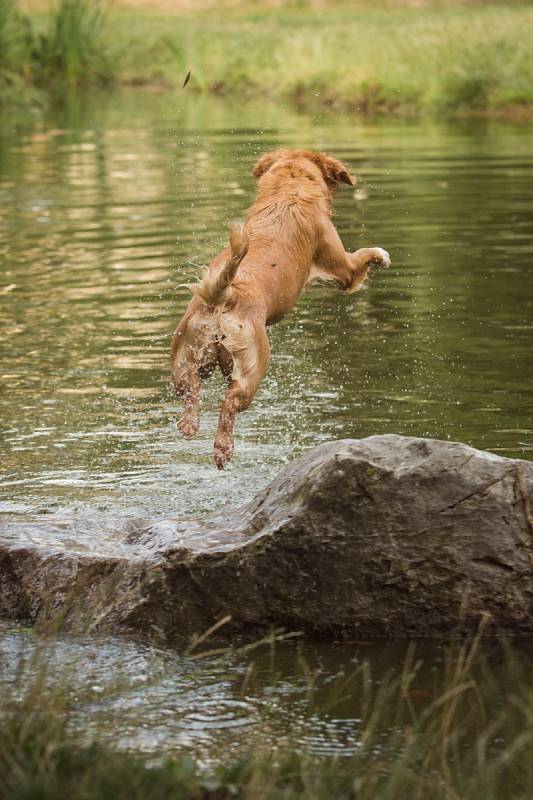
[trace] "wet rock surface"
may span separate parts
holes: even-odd
[[[511,633],[533,633],[533,463],[503,458],[457,443],[387,435],[358,440],[342,440],[319,446],[288,465],[264,491],[242,508],[194,520],[124,520],[97,532],[87,523],[5,522],[0,527],[0,617],[32,623],[53,622],[66,629],[85,632],[104,629],[132,632],[167,642],[201,633],[221,619],[231,617],[221,629],[228,635],[274,627],[333,637],[434,637],[448,632],[472,633],[486,617],[490,630]]]

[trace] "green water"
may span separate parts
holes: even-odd
[[[481,122],[446,125],[400,122],[367,123],[329,116],[313,119],[266,107],[245,109],[205,100],[184,107],[179,99],[132,92],[51,114],[44,120],[6,115],[0,129],[1,341],[2,498],[5,510],[15,513],[196,513],[247,500],[302,449],[329,439],[392,432],[456,439],[506,455],[527,457],[532,453],[533,297],[533,153],[530,127]],[[288,318],[270,331],[273,357],[269,373],[250,410],[238,419],[235,461],[223,475],[215,473],[211,461],[212,442],[223,386],[216,378],[206,387],[200,435],[193,443],[182,440],[175,430],[176,402],[167,389],[169,338],[188,301],[188,291],[180,286],[225,243],[228,220],[242,217],[254,194],[252,167],[257,154],[281,144],[325,148],[349,162],[360,177],[358,188],[338,191],[335,221],[348,250],[369,244],[387,247],[393,258],[392,270],[374,274],[364,290],[350,298],[330,287],[311,288]]]
[[[266,104],[241,107],[216,100],[127,92],[78,100],[44,117],[5,113],[0,123],[0,421],[0,509],[5,522],[56,519],[89,537],[95,520],[196,514],[247,501],[301,450],[326,440],[390,432],[455,439],[508,456],[533,457],[533,127],[478,120],[466,122],[366,121],[331,115],[313,117]],[[200,435],[190,443],[180,438],[175,428],[176,403],[168,389],[170,336],[189,299],[183,284],[226,242],[227,222],[243,215],[255,192],[250,170],[258,154],[279,145],[326,149],[349,162],[360,179],[356,189],[340,188],[335,203],[335,221],[347,249],[379,244],[391,252],[393,268],[374,274],[361,293],[348,297],[331,287],[317,286],[306,293],[292,313],[271,331],[272,367],[251,408],[238,419],[235,459],[222,475],[212,465],[212,444],[223,386],[216,378],[205,387]],[[193,667],[178,656],[118,641],[75,643],[60,643],[61,660],[78,659],[89,686],[97,686],[85,717],[108,725],[122,745],[153,751],[187,747],[206,756],[217,746],[237,746],[254,731],[269,740],[298,731],[318,751],[350,752],[357,738],[357,702],[331,713],[318,704],[309,729],[307,701],[295,647],[282,650],[281,681],[257,686],[245,698],[235,689],[249,662],[237,659],[224,666]],[[383,668],[403,663],[405,645],[365,649],[329,644],[305,653],[332,680],[366,656]],[[97,702],[100,691],[123,664],[129,667],[117,700]],[[27,644],[26,636],[9,634],[1,640],[11,662]],[[442,657],[438,645],[425,647],[428,669]]]

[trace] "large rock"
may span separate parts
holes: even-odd
[[[54,619],[71,630],[120,629],[159,637],[165,641],[200,633],[228,615],[223,631],[255,631],[271,626],[337,637],[431,637],[450,632],[473,633],[485,617],[489,629],[517,633],[533,632],[533,463],[503,458],[456,443],[387,435],[322,444],[287,466],[265,490],[243,508],[195,520],[161,521],[126,520],[118,527],[96,533],[80,527],[9,523],[0,528],[0,615],[32,622]]]

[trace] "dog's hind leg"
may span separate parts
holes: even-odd
[[[223,470],[233,455],[234,445],[234,426],[237,413],[245,410],[249,407],[268,368],[270,353],[268,337],[263,324],[248,321],[241,327],[246,328],[237,339],[242,337],[245,341],[241,343],[234,342],[235,347],[231,347],[231,335],[224,343],[233,360],[233,367],[229,381],[229,387],[226,392],[220,411],[218,427],[214,444],[214,460],[218,469]]]
[[[200,396],[201,380],[197,368],[193,364],[190,369],[185,373],[179,384],[175,384],[177,393],[181,395],[183,404],[181,414],[177,422],[177,428],[185,438],[191,438],[197,433],[199,426]]]
[[[216,343],[211,322],[211,315],[200,311],[181,322],[174,335],[171,352],[172,370],[172,381],[176,394],[182,398],[183,407],[181,415],[177,423],[178,430],[187,438],[193,437],[199,429],[200,395],[201,381],[209,376],[217,364],[217,354]]]

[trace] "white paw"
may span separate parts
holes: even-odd
[[[380,247],[375,247],[377,248],[373,248],[376,254],[375,258],[372,260],[374,261],[384,268],[389,268],[391,264],[391,260],[390,255],[386,250]]]

